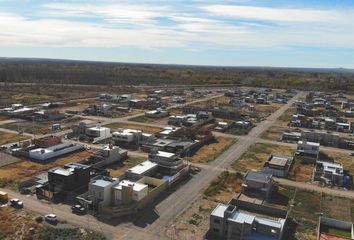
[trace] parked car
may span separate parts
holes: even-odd
[[[72,212],[78,214],[85,214],[86,212],[86,210],[83,206],[79,205],[75,205],[71,207]]]
[[[58,220],[57,221],[57,217],[56,215],[51,213],[52,214],[48,214],[44,216],[45,220],[49,223],[53,224],[57,224]]]
[[[14,198],[16,199],[11,199],[10,201],[10,205],[15,208],[23,208],[23,202],[18,199]]]

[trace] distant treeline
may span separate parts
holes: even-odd
[[[142,64],[109,63],[59,60],[0,59],[0,82],[13,83],[11,82],[24,83],[73,84],[96,85],[137,85],[141,84],[154,85],[179,84],[183,85],[200,84],[242,84],[250,86],[258,86],[276,88],[292,88],[308,90],[345,90],[354,92],[354,72],[337,69],[330,70],[312,69],[259,68],[235,67],[213,67]]]

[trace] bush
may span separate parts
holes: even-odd
[[[42,223],[44,219],[43,218],[42,216],[37,216],[35,219],[36,222],[38,223]]]

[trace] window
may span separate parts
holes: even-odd
[[[219,229],[215,228],[213,230],[214,233],[219,233]]]
[[[220,224],[220,219],[214,219],[214,223]]]

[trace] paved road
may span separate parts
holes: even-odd
[[[218,176],[219,172],[212,169],[202,169],[201,172],[196,175],[183,186],[158,205],[156,206],[156,210],[160,217],[148,227],[148,230],[163,237],[163,228],[169,225],[173,219],[185,210],[209,184],[212,180]],[[272,114],[264,121],[259,124],[254,128],[250,132],[247,139],[240,141],[238,141],[212,162],[209,165],[216,168],[228,168],[233,162],[241,157],[243,153],[245,153],[250,146],[256,142],[261,133],[268,129],[274,122],[278,118],[303,94],[299,93],[286,104]]]

